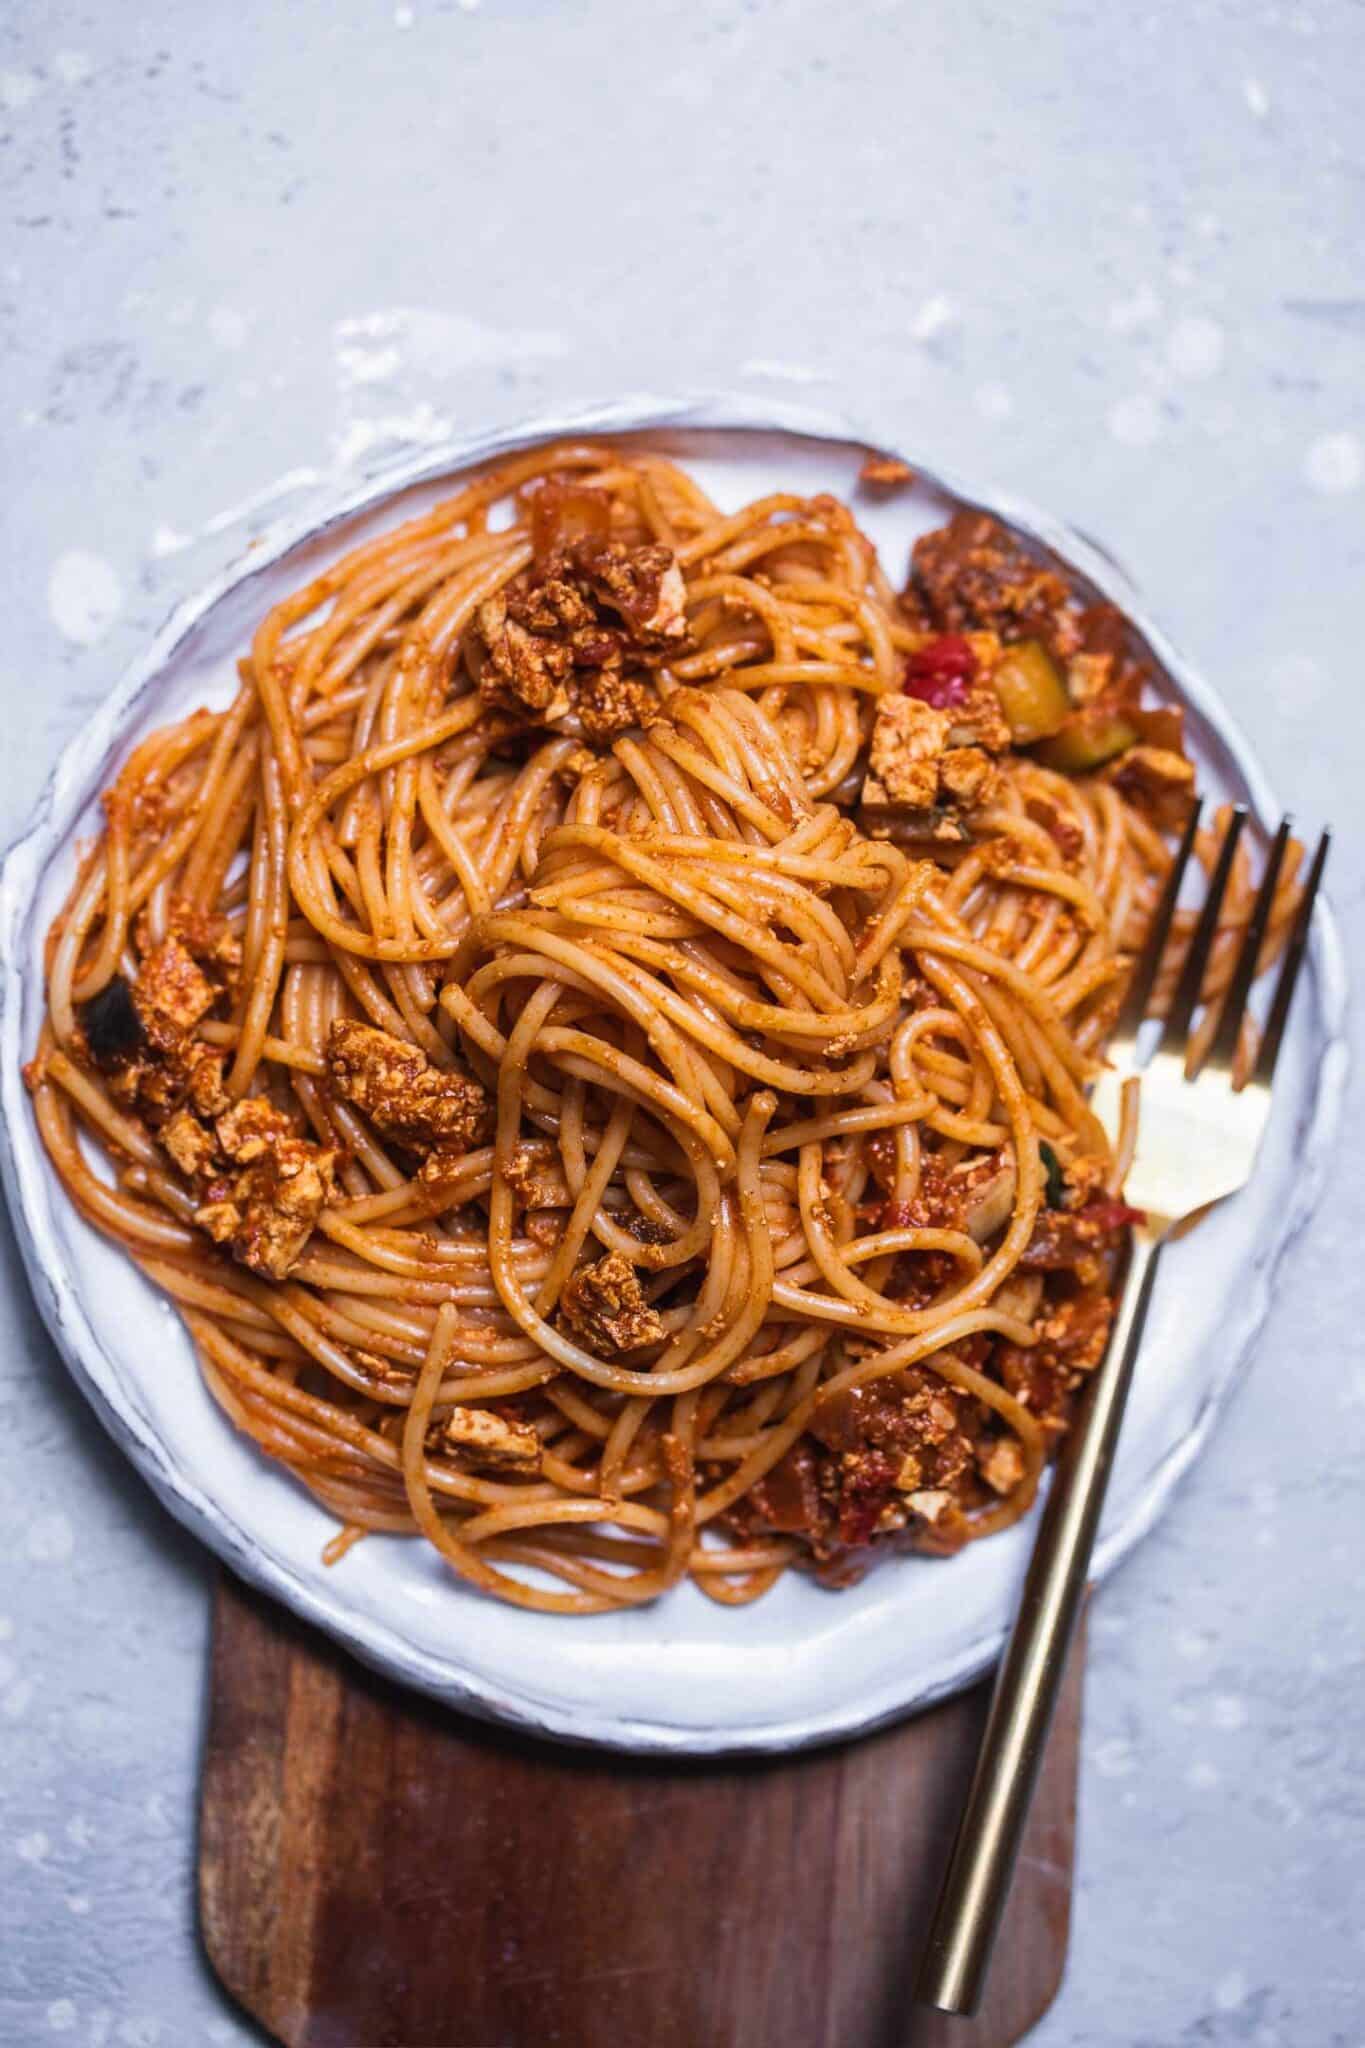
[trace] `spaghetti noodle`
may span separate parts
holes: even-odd
[[[463,1580],[522,1607],[581,1613],[651,1600],[686,1577],[724,1602],[752,1599],[795,1563],[843,1584],[881,1548],[950,1551],[1021,1516],[1108,1332],[1130,1127],[1112,1151],[1085,1098],[1193,784],[1175,712],[1143,708],[1141,661],[1116,615],[1082,601],[992,522],[965,514],[918,545],[909,590],[899,598],[843,503],[776,494],[726,516],[682,469],[647,448],[572,444],[507,460],[319,574],[261,623],[230,706],[155,733],[128,757],[48,946],[49,1017],[29,1077],[42,1138],[74,1204],[178,1304],[215,1400],[338,1518],[334,1557],[367,1530],[422,1534]],[[1209,994],[1227,977],[1252,890],[1240,872]],[[1268,945],[1281,939],[1293,902],[1286,879]]]

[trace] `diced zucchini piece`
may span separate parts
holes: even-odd
[[[1032,638],[1006,647],[990,677],[1016,744],[1026,746],[1055,734],[1071,713],[1071,704],[1065,681],[1054,660],[1042,642]]]
[[[1068,774],[1083,773],[1097,768],[1133,746],[1139,737],[1134,727],[1123,714],[1101,704],[1095,704],[1072,713],[1061,727],[1038,747],[1036,757],[1046,767]]]

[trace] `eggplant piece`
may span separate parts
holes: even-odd
[[[123,976],[115,974],[104,987],[79,1008],[78,1017],[92,1060],[97,1069],[106,1073],[118,1071],[139,1057],[147,1045],[147,1036],[129,984]]]

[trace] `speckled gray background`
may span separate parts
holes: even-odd
[[[910,445],[1041,501],[1107,541],[1223,690],[1302,817],[1339,826],[1334,892],[1353,951],[1365,926],[1360,582],[1365,545],[1365,12],[1359,4],[1165,0],[1160,4],[648,4],[594,0],[215,0],[11,1],[0,17],[0,439],[6,836],[23,820],[59,747],[175,600],[231,557],[270,510],[300,506],[398,443],[628,386],[777,389],[884,419]],[[1088,1690],[1078,1894],[1069,1975],[1038,2048],[1174,2048],[1179,2042],[1358,2048],[1365,2042],[1365,1699],[1360,1595],[1365,1193],[1346,1163],[1289,1266],[1252,1375],[1163,1527],[1097,1602]],[[195,1946],[191,1857],[209,1566],[119,1461],[61,1374],[6,1238],[0,1388],[0,2042],[172,2048],[256,2038],[219,1995]]]

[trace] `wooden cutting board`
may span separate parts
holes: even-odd
[[[1007,2048],[1047,2011],[1061,1979],[1068,1937],[1083,1644],[1076,1645],[982,2013],[970,2022],[915,2011],[914,1968],[981,1728],[984,1688],[865,1740],[775,1762],[672,1763],[548,1745],[461,1718],[373,1676],[324,1639],[223,1574],[217,1588],[199,1842],[201,1928],[211,1962],[229,1992],[287,2048],[946,2048]]]

